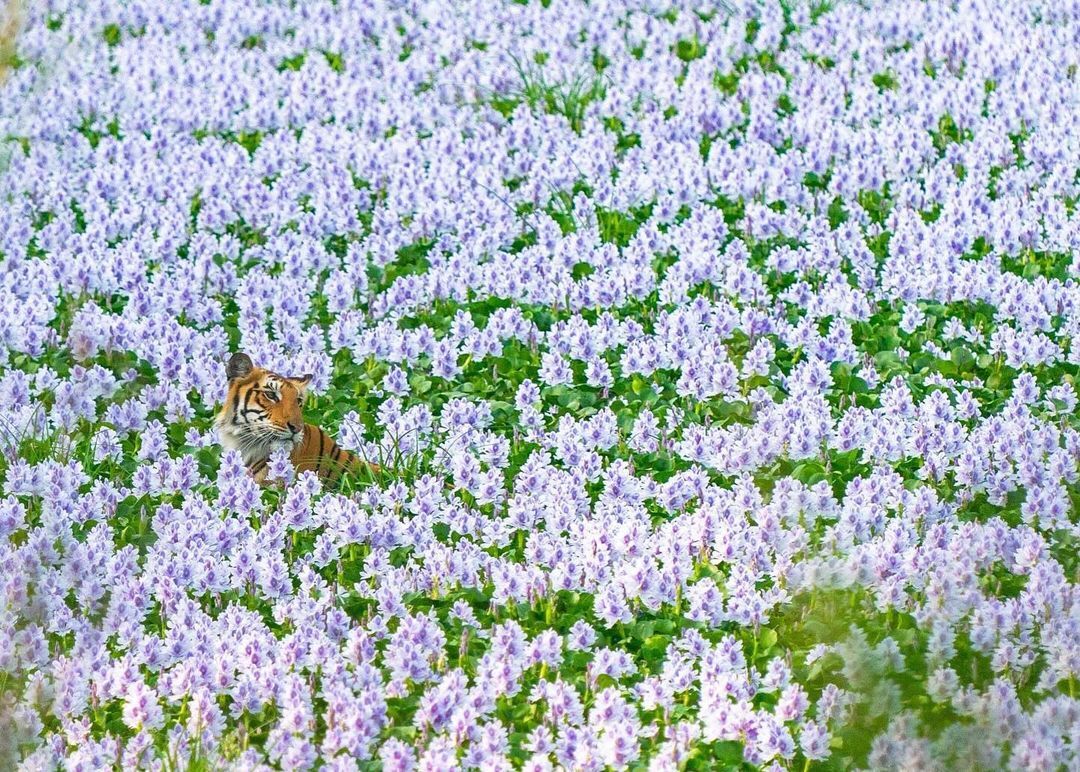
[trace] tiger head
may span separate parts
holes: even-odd
[[[283,376],[255,366],[247,354],[237,353],[230,358],[226,365],[228,388],[226,399],[216,419],[216,424],[223,448],[240,450],[247,464],[265,457],[275,448],[284,448],[290,451],[303,441],[304,427],[301,404],[313,375],[308,374],[298,378]]]

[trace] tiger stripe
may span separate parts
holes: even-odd
[[[292,452],[291,457],[297,472],[312,471],[324,479],[335,480],[347,473],[355,473],[366,468],[375,472],[379,471],[378,465],[361,461],[357,455],[343,449],[321,428],[310,424],[305,426],[304,441]]]
[[[320,429],[318,429],[319,435],[319,442],[318,461],[315,469],[316,473],[319,473],[321,469],[323,460],[325,458],[324,451],[324,443],[326,436],[324,432]]]

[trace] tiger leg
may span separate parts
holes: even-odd
[[[249,472],[259,485],[266,485],[268,470],[268,459],[262,459],[254,462],[248,467]]]

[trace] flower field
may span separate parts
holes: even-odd
[[[0,769],[309,770],[1080,770],[1080,370],[1080,5],[1074,0],[813,0],[313,0],[309,2],[45,0],[18,8],[17,38],[0,44],[0,590]],[[313,375],[303,417],[378,467],[331,484],[276,460],[271,485],[256,484],[237,450],[222,451],[213,422],[227,391],[226,362],[237,351],[277,374]]]

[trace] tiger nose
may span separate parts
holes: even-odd
[[[287,427],[294,433],[299,433],[302,427],[300,423],[287,422]]]

